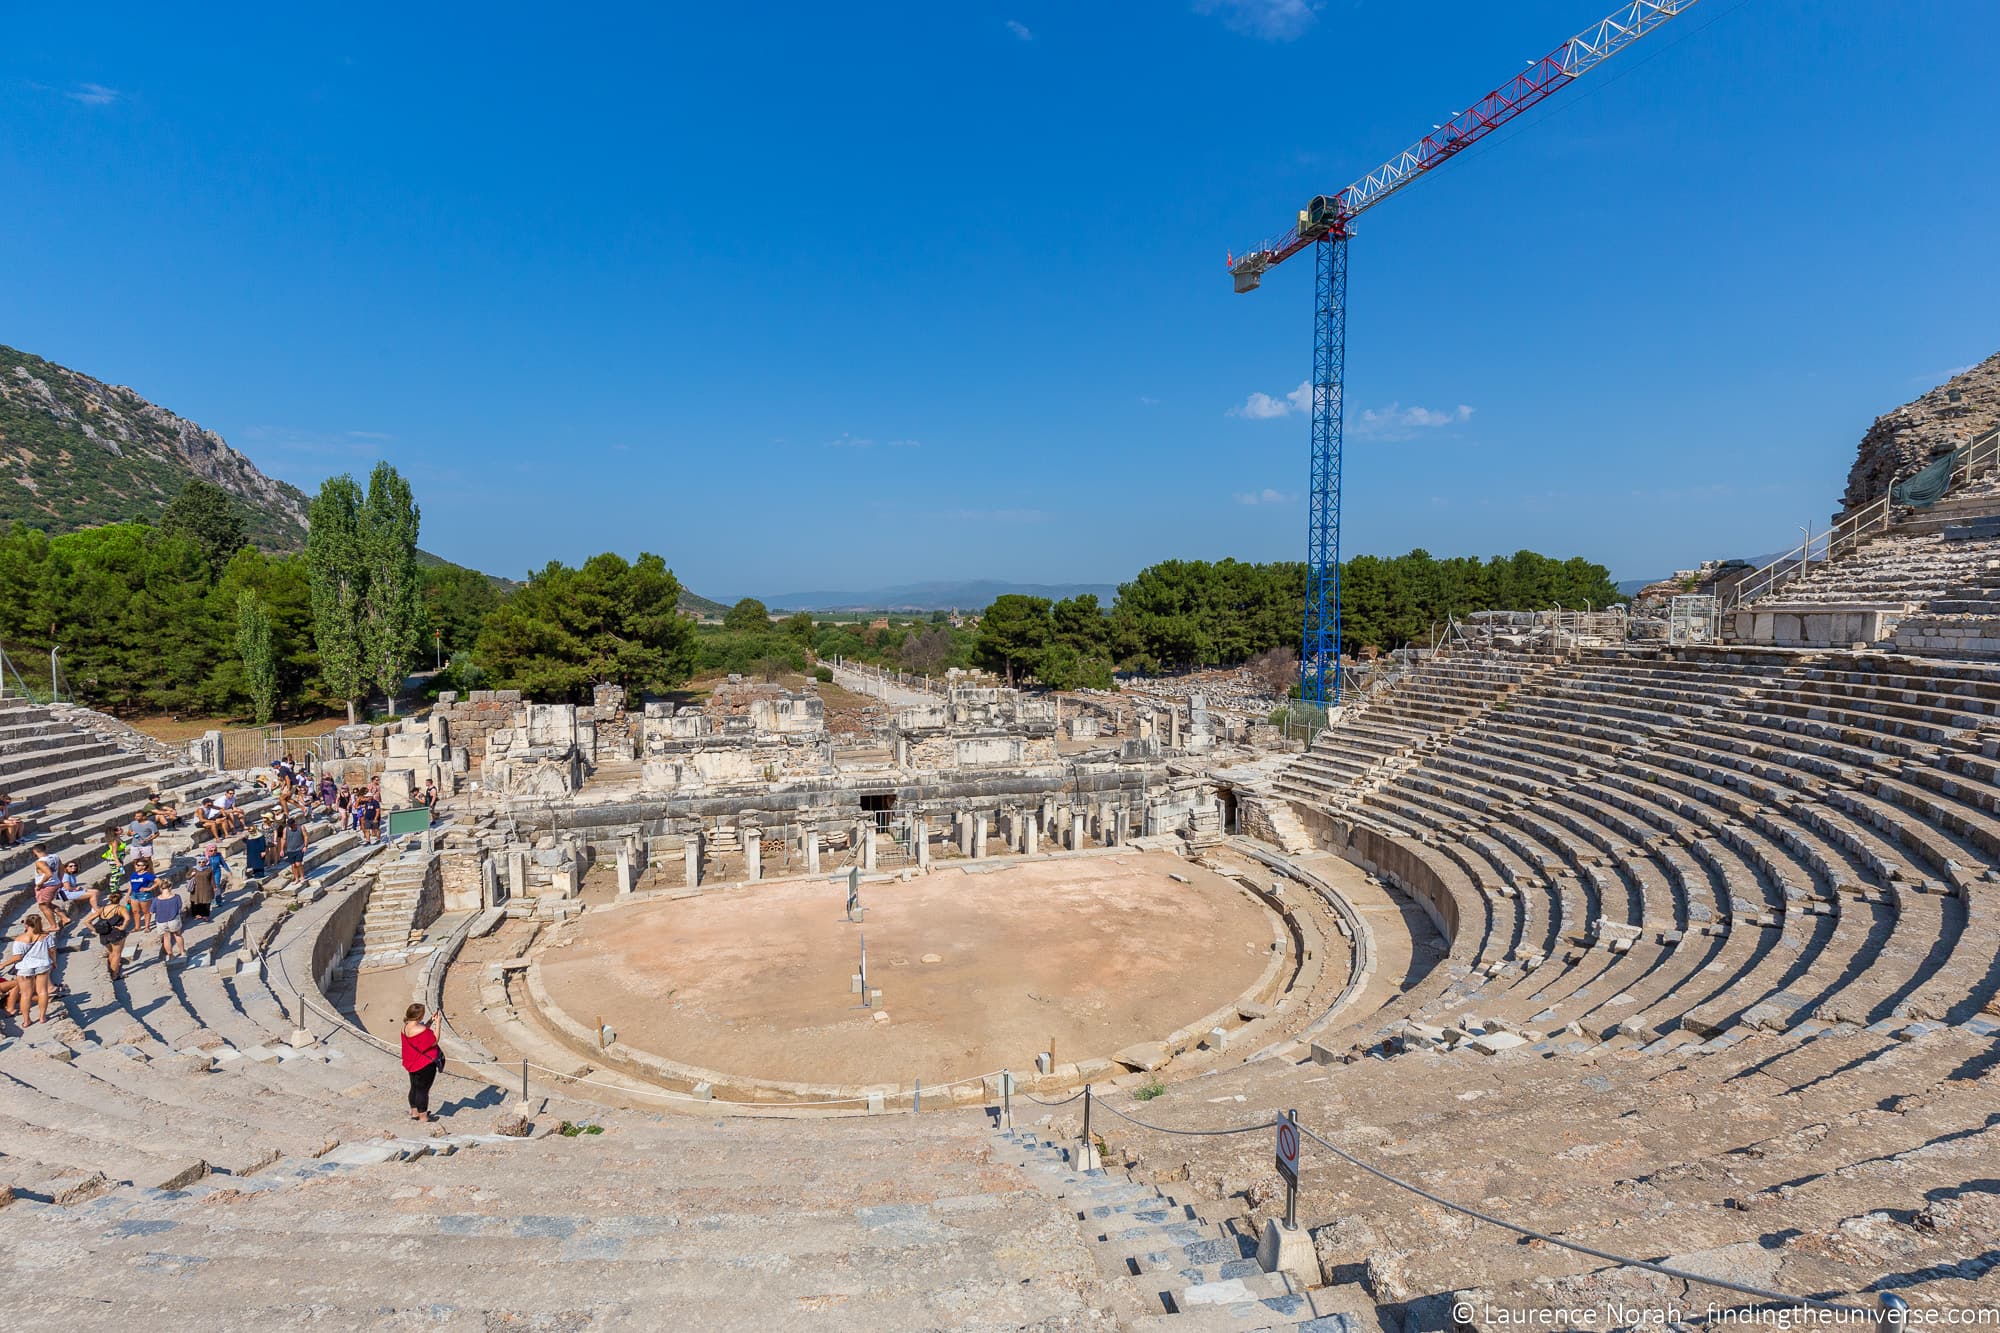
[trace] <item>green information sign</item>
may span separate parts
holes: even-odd
[[[386,834],[391,837],[423,832],[431,826],[431,815],[428,807],[421,806],[388,812]]]

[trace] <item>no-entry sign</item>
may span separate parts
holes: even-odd
[[[1295,1188],[1298,1184],[1299,1129],[1293,1114],[1288,1112],[1279,1112],[1276,1133],[1276,1166],[1289,1184]]]

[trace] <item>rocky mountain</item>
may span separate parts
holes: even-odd
[[[1842,500],[1845,511],[1879,499],[1892,483],[1916,471],[1956,447],[1967,444],[2000,424],[2000,353],[1956,375],[1924,395],[1876,419],[1860,443]]]
[[[146,400],[131,388],[109,384],[16,349],[0,344],[0,522],[23,522],[55,534],[120,521],[153,520],[191,476],[210,481],[241,500],[254,542],[267,550],[296,550],[303,546],[307,497],[295,487],[269,477],[215,433]]]

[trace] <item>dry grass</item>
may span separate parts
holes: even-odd
[[[209,730],[230,730],[254,725],[250,720],[233,718],[193,718],[176,715],[158,715],[123,719],[136,730],[162,741],[178,743],[194,739]],[[324,734],[346,723],[344,712],[302,722],[285,722],[284,729],[286,735],[309,736]]]

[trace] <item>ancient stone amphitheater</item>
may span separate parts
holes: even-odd
[[[1884,642],[1812,649],[1725,642],[1436,653],[1350,707],[1305,752],[1191,744],[1206,717],[1129,735],[1119,756],[1008,769],[925,779],[968,816],[933,852],[927,816],[909,816],[918,845],[894,871],[871,823],[851,853],[885,894],[940,856],[983,859],[993,799],[1014,859],[1107,856],[1129,837],[1106,792],[1142,793],[1130,840],[1236,873],[1254,864],[1293,929],[1291,1015],[1243,1010],[1249,1031],[1175,1032],[1154,1058],[1035,1070],[922,1099],[906,1086],[829,1109],[646,1081],[539,1022],[505,954],[446,967],[483,930],[549,929],[600,909],[521,808],[455,796],[444,831],[372,849],[331,830],[315,839],[306,891],[239,883],[172,968],[147,955],[114,983],[94,946],[60,952],[61,1015],[0,1045],[0,1178],[8,1308],[39,1325],[66,1328],[472,1327],[1389,1329],[1706,1326],[1762,1316],[1856,1321],[1995,1316],[2000,1239],[2000,663]],[[156,791],[189,799],[227,780],[81,709],[0,702],[0,777],[52,842],[80,849]],[[409,1133],[399,1060],[356,1021],[356,963],[393,945],[420,994],[483,988],[482,1029],[454,1033],[438,1133]],[[645,894],[630,859],[647,836],[690,850],[661,898],[707,892],[721,843],[734,893],[767,878],[756,823],[717,819],[752,802],[717,776],[693,791],[691,747],[642,820],[622,795],[615,895]],[[1993,573],[1977,563],[1886,579],[1943,536],[1888,533],[1783,591],[1801,605],[1823,586],[1908,608]],[[813,799],[880,813],[916,749],[952,734],[941,724],[872,738],[864,765],[810,776]],[[430,864],[461,825],[479,871],[428,911],[400,867]],[[1306,1129],[1294,1233],[1272,1156],[1278,1111]],[[712,740],[704,722],[661,715],[655,756]],[[1075,818],[1047,819],[1021,774],[1047,771]],[[4,853],[10,921],[29,907],[25,851]],[[524,1101],[515,1065],[541,1055]],[[820,875],[821,834],[796,843]]]

